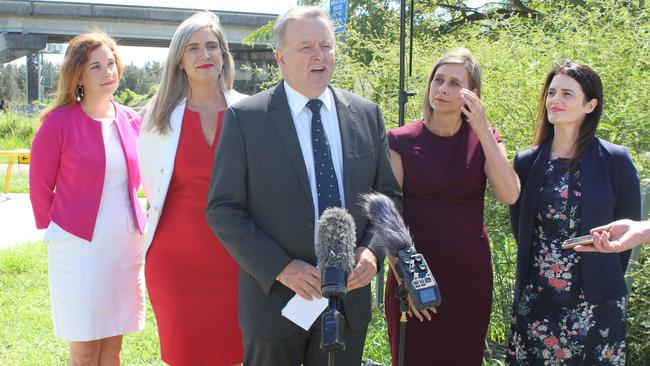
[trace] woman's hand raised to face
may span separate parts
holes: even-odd
[[[459,93],[465,104],[462,108],[462,112],[466,117],[475,133],[479,135],[484,132],[488,131],[489,127],[483,106],[478,96],[471,90],[464,88]]]

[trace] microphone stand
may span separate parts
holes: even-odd
[[[407,103],[408,97],[414,96],[416,94],[405,90],[405,62],[406,14],[406,0],[400,0],[400,28],[399,43],[400,47],[399,58],[399,80],[398,103],[399,110],[398,117],[398,122],[399,126],[403,126],[405,122],[405,104]],[[410,22],[410,40],[409,75],[410,77],[412,70],[413,31],[414,13],[414,7],[413,0],[411,0],[410,15],[411,13]]]
[[[404,285],[405,284],[400,284],[395,291],[395,296],[400,302],[401,317],[400,320],[399,346],[398,353],[398,366],[404,366],[405,350],[406,327],[407,317],[406,315],[409,309],[408,302],[408,291]]]
[[[336,296],[332,296],[328,299],[329,303],[329,309],[339,309],[340,304],[339,303],[339,298]],[[328,366],[335,366],[335,351],[329,351],[328,354]]]
[[[322,282],[321,291],[324,297],[328,298],[328,308],[321,318],[322,323],[320,348],[328,353],[328,366],[335,366],[335,352],[341,351],[345,351],[345,341],[343,333],[346,320],[341,311],[342,299],[347,293],[347,289],[345,285],[347,282],[347,273],[335,268],[325,268],[322,273]]]

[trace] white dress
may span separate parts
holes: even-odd
[[[53,323],[56,336],[67,341],[90,341],[123,334],[143,329],[145,320],[144,269],[144,246],[135,221],[129,197],[127,167],[118,133],[112,119],[104,119],[97,123],[102,123],[106,156],[106,169],[103,189],[92,241],[87,241],[67,232],[52,221],[48,227],[44,238],[48,246],[48,261]]]

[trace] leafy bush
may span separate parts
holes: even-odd
[[[633,286],[628,305],[628,330],[627,341],[628,347],[626,360],[628,365],[650,365],[650,344],[649,340],[650,330],[650,249],[647,245],[641,249],[641,260],[637,263],[631,263],[632,270],[628,273],[633,280]]]
[[[413,77],[406,77],[406,89],[419,93],[406,106],[406,123],[420,117],[422,100],[427,76],[436,60],[448,50],[458,47],[469,48],[480,61],[483,69],[482,99],[490,122],[495,125],[502,136],[510,157],[529,146],[532,139],[539,95],[544,79],[554,62],[569,58],[588,65],[598,72],[604,82],[605,106],[597,136],[628,147],[642,179],[650,176],[650,98],[650,9],[611,0],[588,0],[579,2],[557,2],[542,11],[537,20],[515,17],[479,24],[468,24],[452,34],[419,33],[414,36]],[[393,36],[375,37],[348,27],[348,33],[338,52],[334,83],[343,88],[355,91],[379,104],[388,128],[398,125],[398,95],[399,47]],[[488,340],[492,346],[504,343],[508,333],[513,291],[516,246],[511,234],[506,206],[498,204],[490,193],[486,196],[485,220],[490,232],[494,271],[494,301]],[[646,248],[637,279],[641,278],[630,301],[629,365],[650,364],[650,351],[648,273],[649,268]],[[398,29],[397,19],[388,16],[386,28]]]
[[[126,88],[117,94],[114,98],[115,101],[123,105],[132,107],[136,106],[140,106],[144,104],[149,97],[148,95],[141,95],[130,89]],[[153,87],[149,89],[155,93],[156,88],[155,90]]]
[[[0,150],[29,149],[31,146],[32,139],[38,128],[39,125],[37,116],[14,112],[10,112],[4,113],[0,112]]]

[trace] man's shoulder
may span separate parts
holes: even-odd
[[[358,106],[364,108],[377,108],[377,104],[359,95],[349,91],[340,88],[332,87],[332,90],[334,94],[335,98],[340,99],[343,103],[348,104],[352,106]]]
[[[241,100],[236,103],[230,107],[234,112],[266,112],[273,96],[276,92],[278,88],[277,85],[267,89],[259,92]]]

